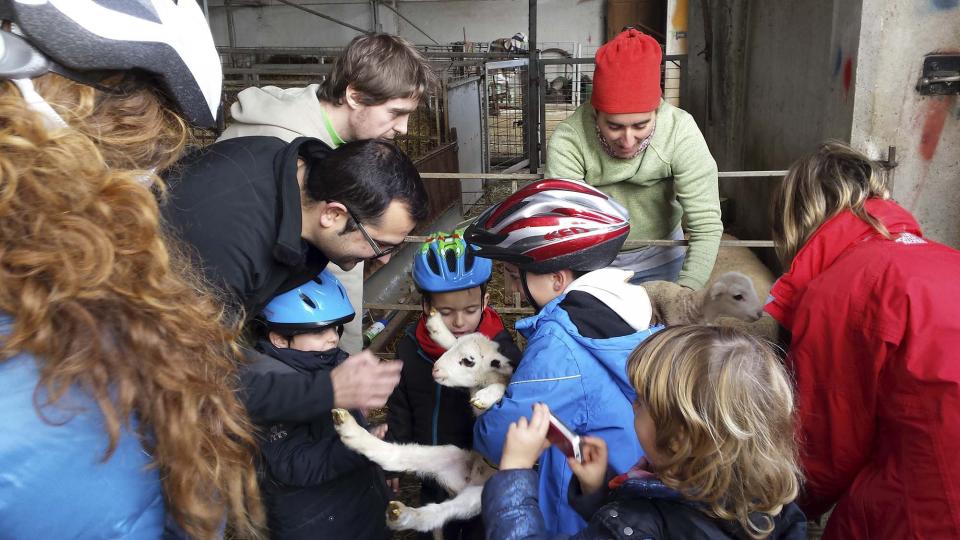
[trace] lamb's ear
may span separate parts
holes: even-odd
[[[513,371],[513,366],[509,363],[509,359],[500,354],[495,354],[497,355],[490,360],[489,365],[492,369],[500,373],[511,374]]]
[[[722,295],[728,292],[728,285],[722,278],[710,286],[708,295],[711,300],[715,300]]]

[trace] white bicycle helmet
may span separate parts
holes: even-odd
[[[630,228],[628,213],[624,207],[597,189],[580,182],[558,179],[545,179],[526,186],[501,202],[487,209],[464,231],[464,238],[474,249],[479,256],[515,264],[520,270],[538,273],[547,273],[567,269],[578,271],[590,271],[606,267],[614,260],[627,237]]]
[[[118,72],[132,71],[149,75],[185,119],[196,126],[213,127],[217,125],[221,101],[222,69],[209,27],[202,11],[195,0],[0,0],[0,20],[14,23],[12,31],[0,31],[0,80],[26,81],[51,71],[82,83],[94,86],[105,76]]]

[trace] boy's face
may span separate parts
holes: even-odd
[[[634,413],[635,417],[634,422],[635,431],[639,441],[650,463],[655,467],[662,457],[659,452],[656,446],[656,427],[645,403],[637,399],[633,405]]]
[[[316,332],[310,332],[296,335],[288,342],[286,338],[275,332],[270,332],[269,338],[275,347],[279,348],[289,348],[302,351],[313,352],[323,352],[338,347],[340,336],[336,326],[332,326]]]
[[[472,333],[476,331],[481,319],[482,313],[489,299],[489,295],[481,295],[481,287],[476,287],[465,290],[441,293],[429,293],[430,300],[424,304],[425,314],[428,314],[431,307],[439,312],[446,327],[457,337]]]

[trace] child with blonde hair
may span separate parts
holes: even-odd
[[[615,476],[608,470],[606,442],[600,437],[581,437],[582,461],[567,459],[575,477],[569,489],[569,502],[590,524],[572,538],[740,538],[805,539],[805,517],[793,502],[801,485],[794,438],[793,392],[785,370],[768,344],[735,329],[703,326],[681,326],[664,329],[641,344],[631,354],[626,371],[638,396],[634,404],[636,434],[647,455],[626,474]],[[550,412],[544,404],[537,404],[529,422],[525,417],[510,425],[499,470],[486,484],[483,495],[483,515],[489,538],[505,539],[545,537],[537,497],[537,478],[531,469],[545,448]]]

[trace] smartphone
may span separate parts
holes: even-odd
[[[581,444],[581,437],[575,433],[564,423],[551,413],[549,415],[549,425],[547,435],[547,439],[565,455],[573,458],[582,463]]]

